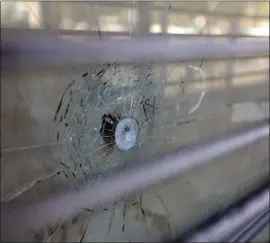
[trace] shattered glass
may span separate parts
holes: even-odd
[[[129,165],[133,163],[147,160],[156,154],[159,144],[159,133],[162,127],[176,125],[190,118],[199,107],[205,94],[205,75],[201,68],[188,65],[183,65],[179,81],[173,89],[174,93],[169,92],[166,85],[173,76],[174,69],[167,69],[167,67],[150,62],[147,67],[133,66],[123,66],[117,63],[104,65],[84,74],[77,80],[72,81],[63,94],[58,106],[54,119],[58,124],[57,140],[60,152],[60,163],[62,167],[61,176],[74,180],[76,186],[76,182],[81,178],[90,179],[94,176],[98,178],[113,168]],[[185,95],[185,85],[184,80],[187,72],[193,72],[202,79],[201,91],[195,101],[190,102]],[[123,129],[122,133],[134,134],[136,143],[126,150],[121,147],[123,137],[117,136],[117,130]],[[132,122],[122,129],[120,124],[126,121]],[[145,143],[149,149],[142,150]]]
[[[58,127],[57,136],[57,141],[60,153],[59,160],[62,169],[58,173],[61,177],[70,181],[73,189],[78,190],[84,185],[95,181],[111,170],[121,166],[130,166],[131,164],[143,162],[158,155],[159,149],[163,142],[162,131],[166,126],[171,127],[192,120],[194,115],[202,103],[205,92],[205,74],[201,68],[182,63],[178,65],[159,65],[152,61],[146,66],[127,66],[116,63],[104,65],[97,68],[93,68],[88,72],[84,73],[80,78],[71,82],[63,93],[55,114],[54,121]],[[142,193],[113,204],[104,210],[109,213],[107,234],[110,234],[113,219],[117,211],[122,211],[122,231],[125,231],[127,213],[138,207],[144,219],[145,214],[142,204]],[[200,83],[199,92],[194,96],[189,95],[185,81],[191,76],[195,76]],[[89,218],[96,209],[84,209],[90,213]],[[172,87],[169,85],[172,81],[176,84]],[[172,231],[168,225],[168,232]]]
[[[184,123],[198,118],[198,114],[207,114],[202,106],[211,104],[213,100],[204,101],[206,89],[210,90],[214,84],[210,79],[210,73],[215,71],[215,78],[227,75],[227,69],[224,60],[219,71],[215,64],[207,69],[204,65],[205,74],[201,67],[202,62],[193,66],[186,63],[163,65],[158,65],[152,62],[143,66],[126,66],[115,63],[94,67],[70,83],[59,98],[59,106],[55,107],[56,111],[54,124],[58,129],[56,136],[59,150],[59,163],[60,169],[31,181],[10,196],[1,201],[9,201],[58,173],[61,178],[70,182],[72,188],[78,189],[86,178],[88,183],[99,178],[114,168],[142,162],[157,155],[164,141],[180,146],[177,137],[176,125]],[[182,181],[183,186],[182,191],[178,184],[169,188],[170,193],[162,193],[162,189],[151,197],[146,193],[135,198],[128,198],[120,202],[114,203],[96,213],[95,209],[85,209],[83,217],[77,217],[69,221],[62,220],[42,229],[34,229],[32,235],[39,241],[67,241],[78,241],[78,235],[81,243],[88,231],[88,237],[97,241],[107,240],[113,241],[112,235],[108,236],[117,227],[121,234],[115,241],[130,241],[134,239],[138,241],[153,241],[151,231],[158,238],[158,233],[146,224],[148,219],[161,232],[165,231],[173,236],[174,227],[184,229],[190,219],[194,220],[203,210],[203,204],[207,208],[221,202],[216,200],[217,194],[209,194],[214,192],[220,182],[219,191],[223,191],[226,196],[219,198],[223,202],[231,191],[224,190],[225,186],[229,188],[235,188],[235,181],[232,177],[240,179],[239,172],[247,177],[254,178],[254,171],[259,167],[255,162],[253,167],[248,167],[244,174],[241,167],[249,160],[244,158],[244,163],[236,163],[238,167],[231,169],[232,164],[225,163],[228,167],[227,172],[230,176],[223,176],[223,180],[218,181],[214,179],[226,173],[226,167],[217,167],[220,174],[213,170],[203,176],[194,175],[189,185]],[[128,119],[133,119],[128,129],[136,135],[129,148],[123,145],[123,140],[117,143],[116,138],[117,125],[121,132],[125,129],[118,126]],[[76,29],[84,28],[85,22],[75,21],[71,24],[64,20],[58,26],[52,19],[58,20],[58,18],[48,18],[50,23],[38,18],[36,22],[44,24],[46,29],[70,29],[72,24]],[[95,16],[88,28],[100,32],[105,30],[103,22],[99,23],[99,16]],[[157,24],[173,15],[159,11]],[[136,30],[136,26],[123,20],[131,38],[132,32]],[[138,3],[134,2],[131,8],[137,8],[137,15],[132,13],[129,17],[137,24],[135,18],[139,16]],[[180,135],[186,143],[194,132],[189,130],[185,133]],[[166,132],[166,126],[174,128],[169,139],[162,137]],[[174,195],[176,190],[181,191],[180,196],[186,198],[180,202]],[[167,200],[170,196],[176,203],[176,211],[173,211],[174,206]],[[225,90],[225,82],[221,84],[216,82],[220,90]],[[214,103],[225,102],[219,97],[214,99]],[[187,219],[179,225],[176,218]],[[32,10],[33,5],[29,11],[35,17],[39,15]],[[240,65],[244,73],[247,69],[246,65]],[[55,15],[58,11],[48,11],[46,13]],[[70,15],[70,11],[59,11],[63,14]],[[104,14],[103,19],[111,17],[100,12],[96,15]],[[139,227],[136,219],[141,219],[142,223]],[[157,204],[161,204],[161,210],[156,210]],[[254,79],[252,75],[250,80],[254,85]],[[186,195],[183,188],[188,188]],[[85,8],[87,17],[89,9]],[[208,130],[200,127],[200,131]],[[251,182],[245,181],[245,186]],[[78,232],[74,231],[75,224]],[[50,8],[56,10],[57,6]],[[152,202],[147,204],[147,199]],[[125,7],[123,14],[127,12]],[[205,78],[207,73],[207,85]],[[186,129],[184,124],[182,131]],[[132,213],[137,216],[131,217]],[[212,109],[208,107],[207,112]]]
[[[59,100],[54,117],[53,122],[57,128],[56,137],[59,160],[59,169],[34,180],[21,188],[15,193],[4,198],[1,202],[9,202],[42,181],[52,177],[57,174],[74,190],[78,190],[83,186],[103,177],[107,173],[116,168],[143,162],[158,156],[164,142],[175,142],[164,138],[162,133],[166,127],[173,127],[193,119],[203,101],[205,93],[205,74],[201,68],[182,63],[177,65],[162,65],[151,62],[145,66],[128,66],[115,63],[94,67],[69,83]],[[137,210],[140,212],[143,220],[148,217],[143,205],[143,193],[114,203],[105,208],[103,213],[107,213],[108,231],[109,236],[113,221],[120,217],[123,223],[120,227],[122,232],[133,227],[133,221],[129,220],[130,214]],[[69,223],[68,219],[61,219],[53,224],[40,229],[34,229],[31,233],[37,240],[54,238],[56,233],[64,228]],[[197,95],[190,96],[187,82],[192,75],[197,78],[199,85]],[[99,215],[96,208],[85,208],[83,213],[87,214],[87,220],[93,215]],[[161,197],[154,197],[163,205]],[[86,224],[85,229],[96,226]],[[165,227],[170,232],[170,226]]]

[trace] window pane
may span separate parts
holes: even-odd
[[[134,29],[138,20],[137,17],[136,9],[129,8],[125,8],[105,6],[99,6],[96,8],[97,12],[97,16],[101,31],[128,31]]]
[[[266,70],[269,70],[269,58],[251,58],[249,59],[240,59],[236,60],[234,65],[233,72],[236,73],[242,73],[254,71],[264,71],[269,72]]]
[[[193,23],[192,19],[189,15],[183,14],[179,14],[174,12],[170,12],[168,18],[168,28],[167,32],[173,34],[177,34],[192,33],[196,31],[196,28],[193,28],[192,22]]]
[[[149,29],[150,33],[162,33],[162,17],[163,13],[160,11],[151,11],[151,12],[150,28]]]
[[[157,7],[166,7],[167,4],[169,4],[164,1],[151,1],[150,4],[150,6]]]
[[[268,1],[262,2],[257,2],[253,1],[255,2],[247,2],[245,5],[244,9],[244,13],[249,16],[269,16],[269,3]]]
[[[171,5],[172,10],[174,8],[181,8],[191,10],[206,11],[208,8],[207,2],[201,2],[203,1],[197,2],[187,2],[173,1]]]
[[[41,24],[40,11],[40,3],[38,2],[1,2],[1,27],[4,28],[40,28]]]
[[[242,2],[219,2],[214,10],[216,12],[220,13],[233,14],[237,15],[238,13],[242,13],[242,11],[243,7],[248,3]]]
[[[223,77],[227,75],[227,69],[226,71],[227,61],[225,60],[218,60],[214,61],[207,60],[203,61],[202,67],[201,67],[204,73],[205,73],[206,79],[216,77]],[[192,62],[187,62],[184,64],[170,64],[168,67],[168,71],[169,75],[168,82],[172,82],[174,83],[179,82],[181,78],[181,74],[184,70],[186,65],[191,65],[195,67],[199,67],[201,62],[201,59],[200,61]],[[192,72],[194,73],[190,73],[189,78],[191,80],[195,80],[199,78],[195,76],[199,73]]]

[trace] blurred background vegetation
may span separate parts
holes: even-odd
[[[96,31],[99,29],[104,32],[126,32],[139,33],[143,34],[148,33],[193,34],[205,33],[212,34],[229,34],[233,31],[238,34],[262,36],[269,36],[269,2],[215,2],[211,1],[199,2],[182,2],[168,1],[158,2],[154,1],[150,2],[89,2],[26,2],[24,1],[6,2],[1,1],[1,27],[12,28],[44,28],[54,30],[75,30]],[[232,29],[235,24],[237,22],[237,28]]]

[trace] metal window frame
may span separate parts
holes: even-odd
[[[6,33],[1,30],[1,52],[2,64],[17,62],[23,65],[38,63],[62,64],[71,60],[75,63],[106,63],[110,62],[129,63],[144,63],[152,60],[158,63],[200,60],[201,58],[208,59],[251,57],[269,57],[269,40],[265,40],[249,41],[241,43],[236,42],[230,43],[218,40],[205,43],[205,40],[184,40],[180,37],[170,36],[135,36],[131,39],[127,40],[112,40],[110,39],[102,41],[94,38],[90,39],[86,38],[83,39],[74,37],[70,39],[53,35],[37,33],[34,31],[27,35]]]

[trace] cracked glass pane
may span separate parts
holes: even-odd
[[[167,87],[167,83],[171,78],[174,70],[161,65],[155,65],[152,61],[147,67],[131,66],[122,66],[116,63],[103,66],[85,73],[77,80],[72,81],[64,92],[57,109],[54,120],[58,124],[57,139],[60,151],[60,163],[63,169],[60,174],[64,177],[76,179],[84,177],[87,179],[93,175],[102,176],[107,170],[124,165],[124,166],[151,158],[156,154],[160,139],[159,134],[163,127],[175,125],[185,121],[199,108],[205,94],[205,75],[201,68],[183,64],[180,72],[179,81],[175,87]],[[188,98],[184,80],[188,73],[197,77],[201,84],[193,100]],[[150,145],[148,150],[141,150],[146,145]]]
[[[201,68],[183,63],[175,66],[159,65],[151,62],[146,66],[124,66],[116,63],[104,65],[86,72],[78,79],[71,82],[63,93],[55,114],[54,121],[58,128],[57,135],[57,141],[59,146],[60,156],[59,161],[62,169],[57,173],[63,178],[72,182],[72,188],[78,190],[88,182],[95,181],[114,168],[122,166],[129,166],[135,163],[143,162],[158,155],[161,144],[174,142],[174,137],[169,140],[163,138],[163,129],[180,124],[191,119],[200,106],[206,91],[205,86],[205,74]],[[139,209],[141,218],[145,220],[148,213],[143,207],[142,194],[132,197],[128,197],[124,200],[113,204],[104,209],[104,213],[107,213],[108,227],[107,238],[113,228],[112,223],[115,217],[123,219],[116,219],[123,222],[121,228],[123,233],[127,228],[132,228],[132,220],[127,218],[130,214]],[[200,83],[197,94],[191,100],[185,85],[185,80],[190,75],[195,76]],[[96,209],[85,208],[85,213],[89,214],[87,218],[87,232],[91,231],[89,221]],[[177,80],[175,88],[168,86],[172,79]],[[166,234],[172,230],[168,221],[166,228]],[[161,207],[166,211],[166,207],[162,204],[162,199],[158,196]]]
[[[66,72],[65,68],[54,67],[49,70],[35,69],[16,71],[16,77],[8,78],[3,84],[3,108],[12,107],[3,112],[6,147],[2,179],[6,185],[5,192],[11,192],[0,198],[2,203],[17,199],[31,203],[52,192],[59,192],[59,184],[71,185],[71,190],[78,190],[87,183],[93,182],[118,167],[129,166],[150,159],[206,137],[231,129],[234,122],[246,121],[242,113],[248,114],[252,119],[260,117],[256,104],[269,115],[269,95],[267,87],[268,81],[266,59],[259,60],[254,58],[250,60],[199,60],[192,62],[160,65],[152,62],[143,66],[130,66],[113,63],[93,68],[81,67],[88,72],[77,72],[77,77],[71,81],[72,72]],[[209,213],[223,206],[233,198],[246,192],[251,183],[269,173],[269,159],[264,157],[268,150],[269,140],[241,152],[212,167],[194,171],[182,177],[175,183],[166,183],[138,195],[130,196],[103,208],[84,208],[81,214],[71,219],[63,218],[41,229],[33,229],[31,235],[38,241],[158,241],[172,237]],[[124,38],[128,33],[130,39],[135,34],[162,33],[163,25],[167,25],[167,32],[184,34],[193,33],[200,35],[209,32],[215,34],[232,33],[233,18],[228,18],[219,12],[239,12],[233,4],[231,10],[221,8],[224,4],[210,3],[203,6],[186,4],[149,3],[152,8],[142,4],[138,10],[138,2],[131,2],[126,6],[121,6],[106,3],[85,4],[69,3],[18,3],[2,3],[1,27],[40,28],[55,30],[92,30],[99,31],[100,36],[107,36],[110,31],[119,32],[119,38]],[[269,20],[252,20],[247,16],[236,15],[236,21],[239,31],[255,35],[265,35]],[[11,156],[9,145],[14,145],[14,150],[27,150],[31,147],[29,151]],[[52,141],[46,136],[51,124],[56,130]],[[54,143],[57,139],[56,152],[46,148]],[[14,120],[19,120],[19,126],[12,130]],[[239,38],[235,41],[248,41],[252,38]],[[218,37],[228,41],[230,37]],[[233,68],[229,69],[227,64],[231,64]],[[201,37],[207,42],[207,37]],[[40,158],[34,153],[41,154]]]

